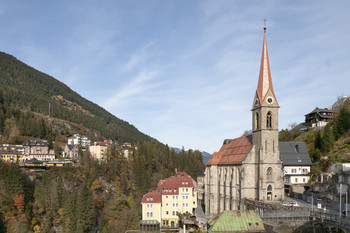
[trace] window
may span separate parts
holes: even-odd
[[[293,173],[296,173],[296,169],[291,169],[292,174]]]
[[[174,188],[174,192],[177,192],[177,190],[178,189]]]
[[[166,203],[166,206],[168,206],[168,203]]]
[[[176,216],[176,211],[172,211],[172,216]]]
[[[153,212],[147,212],[147,217],[153,217]]]
[[[298,178],[295,178],[295,182],[297,183],[298,182]]]
[[[256,118],[255,126],[255,129],[258,130],[259,128],[259,114],[257,111],[256,115],[255,119]]]
[[[303,183],[307,182],[306,181],[305,177],[304,179],[303,177]]]
[[[267,180],[272,180],[272,169],[270,166],[267,170]]]
[[[266,128],[272,128],[272,114],[270,110],[267,114],[266,123]]]
[[[166,215],[169,215],[169,211],[166,211]]]
[[[166,196],[166,199],[168,199],[168,196]]]
[[[195,201],[193,201],[193,205],[195,205]]]

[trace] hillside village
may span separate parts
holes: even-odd
[[[130,230],[145,232],[242,232],[276,232],[287,226],[267,220],[269,215],[275,213],[282,219],[293,217],[304,221],[314,214],[332,214],[340,212],[346,219],[348,214],[347,194],[349,187],[349,161],[350,97],[343,97],[327,108],[316,108],[305,115],[305,122],[295,125],[290,129],[278,130],[278,101],[273,89],[269,65],[265,28],[264,33],[263,52],[260,73],[252,110],[252,131],[236,139],[224,139],[222,147],[210,157],[204,166],[202,153],[198,151],[175,150],[154,140],[130,143],[119,140],[94,141],[103,137],[103,131],[84,129],[89,135],[63,133],[73,128],[81,129],[82,125],[68,126],[68,122],[61,122],[45,115],[16,109],[7,104],[8,93],[0,93],[5,98],[0,101],[2,106],[4,135],[0,135],[2,141],[23,141],[23,144],[2,143],[0,147],[0,184],[4,184],[9,193],[0,190],[0,201],[5,204],[0,209],[0,229],[29,229],[35,232],[90,232],[93,228],[106,232],[123,232]],[[74,109],[85,117],[97,117],[79,105],[69,102],[80,107]],[[32,122],[35,127],[27,128],[25,122]],[[291,225],[290,231],[299,226]],[[72,107],[64,111],[73,111]],[[233,224],[224,225],[228,221]],[[64,97],[57,99],[62,102]],[[54,131],[48,126],[54,126]],[[85,207],[91,210],[87,213]]]
[[[44,169],[51,166],[63,166],[67,164],[75,164],[79,158],[82,157],[82,153],[87,151],[91,156],[91,158],[97,161],[102,162],[107,160],[107,152],[113,148],[116,150],[109,153],[114,153],[121,159],[127,160],[132,159],[133,150],[137,149],[137,147],[131,145],[131,143],[124,143],[119,146],[117,142],[105,140],[102,142],[94,142],[93,145],[88,137],[84,135],[75,134],[67,139],[67,143],[64,145],[64,149],[57,155],[53,149],[50,149],[48,141],[44,140],[25,140],[24,145],[18,145],[2,144],[0,148],[0,160],[7,162],[16,163],[25,168],[30,169],[35,169],[32,167],[41,167]]]

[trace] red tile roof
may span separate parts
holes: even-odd
[[[164,180],[160,180],[158,183],[158,190],[164,195],[178,195],[179,191],[179,187],[188,187],[192,188],[197,186],[192,178],[192,177],[185,172],[176,172],[178,173],[174,176],[167,178]],[[173,190],[176,189],[176,192]]]
[[[185,172],[177,172],[176,175],[159,181],[157,190],[154,190],[144,195],[142,199],[141,203],[161,203],[161,195],[179,195],[179,188],[181,187],[198,188],[196,187],[196,183],[192,178],[192,177]],[[150,200],[150,197],[153,197],[153,201]],[[146,199],[149,198],[149,200]]]
[[[221,165],[238,164],[242,164],[242,160],[244,159],[251,149],[252,145],[252,136],[250,135],[248,136],[243,136],[239,138],[237,138],[233,140],[228,144],[224,144],[219,151],[220,152],[215,152],[209,160],[206,165],[208,166],[211,165]]]
[[[161,200],[161,193],[158,191],[154,190],[150,192],[149,192],[143,196],[143,197],[141,201],[141,203],[159,203],[163,202]]]

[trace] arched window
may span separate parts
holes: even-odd
[[[266,128],[272,128],[272,114],[270,110],[267,114],[266,124]]]
[[[270,166],[267,170],[267,180],[272,180],[272,172],[273,170]]]
[[[267,191],[272,191],[272,187],[273,186],[269,185],[268,184]]]
[[[256,119],[255,125],[255,129],[258,130],[259,128],[259,114],[257,111],[256,114],[255,121]]]

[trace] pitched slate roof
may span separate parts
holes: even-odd
[[[206,165],[206,166],[213,165],[225,165],[242,164],[242,160],[247,156],[252,147],[252,135],[247,135],[249,136],[243,136],[239,138],[234,139],[231,141],[227,140],[223,141],[228,143],[229,144],[224,144],[219,151],[220,152],[215,152],[208,161]]]
[[[280,159],[281,159],[284,166],[293,165],[312,165],[312,164],[308,151],[304,142],[281,142],[279,143],[280,155]]]
[[[261,218],[252,210],[247,210],[243,211],[225,211],[220,214],[214,218],[209,220],[208,223],[210,227],[208,230],[208,233],[217,232],[265,232],[264,225]]]

